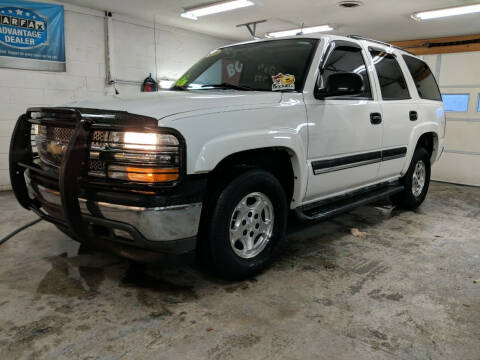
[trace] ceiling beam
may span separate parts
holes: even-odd
[[[441,54],[448,53],[469,52],[480,51],[480,35],[467,35],[465,36],[461,36],[425,39],[418,40],[396,41],[391,42],[391,44],[409,51],[417,55]]]

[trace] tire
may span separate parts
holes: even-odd
[[[284,239],[286,231],[288,208],[285,192],[282,186],[275,176],[265,170],[253,169],[240,174],[216,189],[216,195],[210,196],[209,206],[207,206],[201,239],[199,245],[199,252],[203,261],[216,275],[231,280],[242,280],[253,276],[264,270],[271,262],[274,257],[278,243]]]
[[[413,210],[419,207],[425,199],[428,191],[430,180],[431,171],[430,156],[427,150],[420,147],[415,150],[410,166],[406,174],[401,180],[401,182],[405,187],[403,191],[391,197],[392,203],[398,207],[407,210]]]

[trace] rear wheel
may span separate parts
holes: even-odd
[[[412,161],[407,172],[401,181],[405,187],[404,191],[395,195],[391,198],[392,202],[397,206],[404,209],[411,210],[415,209],[422,204],[426,197],[428,191],[430,180],[431,171],[430,162],[430,156],[427,150],[423,148],[417,148],[412,158]]]
[[[288,207],[285,192],[279,181],[270,173],[263,170],[250,170],[238,176],[218,190],[217,195],[210,199],[211,205],[205,223],[206,230],[200,244],[202,254],[208,258],[203,260],[219,275],[231,279],[242,279],[256,275],[264,269],[272,260],[279,241],[285,237]]]

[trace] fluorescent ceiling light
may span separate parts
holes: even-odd
[[[416,20],[420,21],[433,19],[446,17],[453,16],[463,15],[475,13],[480,13],[480,4],[476,4],[474,5],[462,6],[442,9],[429,11],[426,11],[413,14],[412,17]]]
[[[294,36],[300,34],[308,34],[321,32],[325,32],[333,30],[333,29],[334,28],[329,25],[322,25],[320,26],[308,27],[301,29],[301,28],[283,31],[277,32],[273,32],[266,35],[269,37],[279,37]]]
[[[186,9],[181,15],[182,17],[194,20],[198,20],[198,17],[219,13],[233,10],[254,5],[253,1],[245,0],[232,0],[230,1],[223,1],[208,5],[190,9]]]

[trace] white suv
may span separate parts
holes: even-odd
[[[249,42],[216,49],[189,69],[169,91],[132,97],[117,96],[69,104],[63,107],[30,109],[19,118],[12,140],[10,156],[11,183],[19,202],[79,241],[92,243],[135,259],[152,260],[159,253],[186,254],[194,250],[203,262],[227,278],[244,278],[260,272],[270,261],[278,244],[285,236],[288,211],[293,210],[301,218],[311,220],[322,219],[384,197],[390,197],[397,206],[407,209],[417,208],[424,200],[429,186],[431,164],[439,159],[443,149],[445,130],[445,116],[438,86],[428,66],[410,53],[383,43],[358,37],[320,36],[313,35]]]

